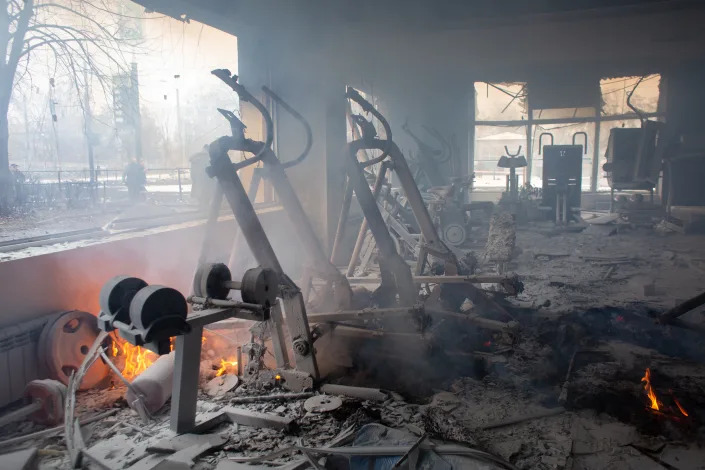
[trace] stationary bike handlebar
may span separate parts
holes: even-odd
[[[347,98],[359,104],[363,110],[363,111],[371,113],[383,126],[385,133],[385,145],[382,151],[382,155],[374,159],[376,163],[382,160],[389,154],[392,140],[392,133],[390,125],[381,113],[368,101],[363,98],[358,91],[348,85],[346,92],[346,98]]]
[[[264,144],[253,158],[246,159],[236,165],[240,168],[259,162],[263,157],[265,152],[270,149],[273,141],[273,124],[271,116],[265,106],[258,100],[242,85],[237,82],[238,76],[230,73],[228,69],[217,69],[210,72],[214,75],[219,78],[233,89],[238,95],[241,101],[248,102],[252,104],[262,116],[265,122],[265,139]]]
[[[304,149],[300,155],[295,159],[281,164],[285,168],[289,168],[302,162],[308,155],[312,146],[313,137],[312,134],[312,130],[307,120],[279,96],[273,91],[266,86],[262,87],[263,92],[283,108],[297,120],[301,123],[304,128],[306,135],[306,144]]]

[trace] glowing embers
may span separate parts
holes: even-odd
[[[641,379],[648,399],[649,409],[660,414],[669,415],[675,417],[683,416],[688,418],[688,413],[679,401],[673,394],[672,390],[669,390],[670,401],[676,406],[670,406],[659,399],[653,386],[651,380],[651,372],[650,368],[647,368],[644,375]]]

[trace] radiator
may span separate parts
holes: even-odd
[[[40,378],[41,374],[37,351],[39,337],[44,326],[54,315],[50,315],[42,318],[21,323],[15,326],[5,327],[0,330],[0,407],[3,407],[22,398],[25,385],[32,380]]]

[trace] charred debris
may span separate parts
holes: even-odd
[[[602,168],[583,163],[601,138],[578,130],[567,141],[547,130],[493,156],[492,177],[500,176],[502,189],[493,199],[478,182],[487,176],[469,169],[455,139],[443,129],[403,122],[363,88],[348,86],[338,98],[347,111],[347,142],[337,157],[343,184],[327,242],[313,216],[312,199],[289,175],[306,169],[317,136],[306,116],[273,87],[255,87],[227,69],[215,69],[208,86],[229,88],[262,129],[248,134],[244,116],[227,109],[215,109],[227,122],[231,132],[208,143],[208,175],[215,184],[200,245],[182,248],[198,252],[188,291],[127,272],[109,279],[94,293],[99,312],[65,311],[13,327],[36,343],[37,370],[28,381],[8,380],[8,401],[0,416],[0,468],[12,469],[190,470],[419,468],[430,469],[503,469],[704,468],[705,420],[704,326],[699,310],[704,305],[705,253],[701,213],[678,204],[680,161],[703,156],[702,142],[668,121],[660,111],[647,115],[634,108],[638,127],[609,127]],[[511,96],[528,108],[528,134],[541,128],[539,101],[544,85]],[[271,233],[256,202],[259,191],[275,192],[279,232]],[[596,181],[600,171],[610,192],[587,191],[582,180]],[[233,218],[236,228],[223,248],[222,215]],[[294,126],[302,149],[279,151]],[[10,372],[16,359],[10,344],[6,367]],[[642,78],[626,93],[628,106]],[[292,251],[301,262],[294,270],[289,261]],[[286,249],[274,241],[285,233]]]

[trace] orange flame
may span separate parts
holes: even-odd
[[[675,413],[674,407],[668,405],[664,405],[658,398],[651,384],[651,372],[649,368],[646,368],[644,377],[640,381],[644,383],[644,389],[651,403],[650,406],[651,410],[660,411],[671,415]],[[669,391],[673,401],[680,412],[685,417],[689,416],[688,413],[678,400],[673,394],[672,390]]]
[[[120,338],[113,341],[111,347],[111,353],[112,357],[122,356],[125,360],[121,372],[124,377],[131,381],[150,366],[159,356],[146,349],[131,344],[125,341]],[[216,373],[216,376],[221,376],[229,372],[232,372],[233,368],[237,366],[237,361],[233,359],[228,360],[220,359],[220,367]],[[206,344],[208,338],[204,335],[202,338],[202,345]],[[174,351],[174,343],[173,337],[170,346],[170,350]]]
[[[216,377],[220,377],[228,372],[228,368],[232,368],[237,366],[238,362],[234,360],[227,361],[221,358],[221,362],[220,367],[216,372]]]
[[[655,393],[651,384],[651,375],[650,368],[647,368],[644,377],[642,377],[641,382],[644,382],[644,388],[651,403],[650,408],[658,411],[660,408],[658,399]]]
[[[122,354],[125,358],[123,370],[121,371],[123,376],[129,380],[133,379],[149,367],[153,363],[157,355],[149,351],[138,346],[135,346],[127,342],[123,342],[121,346]],[[117,348],[113,346],[113,354],[115,357]]]
[[[673,399],[678,408],[681,413],[682,414],[687,417],[688,416],[689,416],[687,412],[680,403],[674,396]]]

